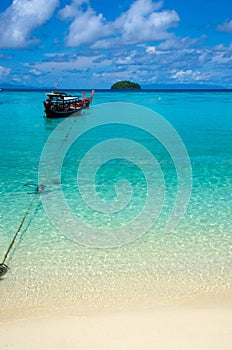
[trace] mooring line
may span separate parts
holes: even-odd
[[[13,246],[18,235],[22,228],[26,218],[30,211],[34,202],[37,197],[38,193],[40,192],[37,187],[37,189],[36,192],[27,209],[16,232],[7,250],[3,259],[2,263],[0,263],[0,277],[4,275],[8,270],[8,266],[5,263],[6,260]]]
[[[14,236],[13,237],[11,242],[4,256],[2,263],[0,263],[0,278],[7,273],[7,272],[9,268],[5,263],[8,256],[13,246],[18,235],[22,228],[27,216],[29,214],[34,202],[38,196],[39,193],[44,190],[45,186],[44,184],[41,184],[36,187],[36,191],[34,196],[31,201],[25,213],[17,230]],[[57,156],[63,145],[67,140],[73,127],[77,120],[76,118],[75,118],[73,123],[68,131],[65,136],[63,141],[60,146],[56,152],[55,156],[53,158],[53,162],[50,163],[53,164]],[[46,181],[51,170],[51,165],[46,174],[45,179]],[[23,185],[27,187],[27,184]]]

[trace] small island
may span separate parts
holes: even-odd
[[[119,81],[115,83],[111,86],[111,90],[136,90],[141,89],[140,85],[137,83],[132,82],[128,81]]]

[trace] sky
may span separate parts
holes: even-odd
[[[108,89],[114,83],[120,80],[130,80],[138,83],[143,87],[158,87],[164,84],[170,86],[182,84],[232,88],[232,0],[166,0],[162,1],[144,0],[19,0],[0,0],[0,87],[5,84],[22,85],[33,88],[46,88],[55,87],[58,82],[60,88],[81,89]]]

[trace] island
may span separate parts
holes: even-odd
[[[111,86],[111,90],[137,90],[141,89],[140,85],[137,83],[132,82],[128,81],[119,81],[115,83]]]

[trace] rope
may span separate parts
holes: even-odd
[[[2,263],[0,263],[0,277],[4,275],[8,271],[8,267],[5,263],[6,260],[13,246],[18,235],[21,230],[26,219],[28,215],[29,214],[35,200],[36,200],[37,196],[45,187],[43,184],[37,186],[35,194],[30,203],[25,213],[17,230],[7,250],[3,259]],[[51,164],[53,163],[62,147],[64,143],[68,138],[71,131],[73,127],[76,122],[76,118],[74,118],[74,122],[66,134],[64,139],[53,158],[53,162],[51,162]],[[51,170],[51,165],[46,174],[45,181],[48,177],[48,173],[49,174]]]
[[[3,259],[2,264],[4,264],[11,249],[12,248],[17,236],[19,233],[23,225],[26,218],[30,211],[34,201],[35,201],[37,193],[36,194],[33,198],[25,213],[19,226],[18,229],[15,234],[13,238],[5,255]]]

